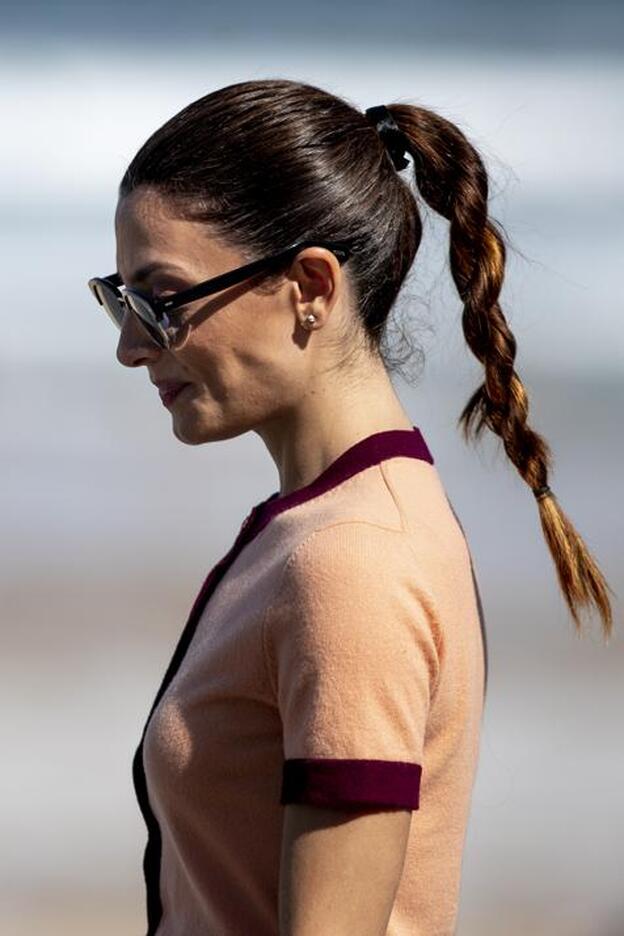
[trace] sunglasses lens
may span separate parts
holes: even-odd
[[[135,315],[136,320],[152,341],[162,348],[165,344],[163,337],[154,321],[152,311],[149,305],[138,296],[126,293],[124,300],[113,286],[109,286],[106,282],[99,281],[94,284],[93,288],[102,305],[112,321],[119,330],[122,328],[125,314],[129,307]]]
[[[125,307],[123,302],[113,287],[109,287],[105,283],[97,282],[94,288],[101,303],[109,316],[117,328],[121,329],[123,322]]]
[[[140,297],[133,293],[126,293],[126,301],[142,325],[149,335],[160,347],[164,346],[163,338],[161,333],[155,322],[153,313],[149,304]]]

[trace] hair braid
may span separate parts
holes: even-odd
[[[184,219],[202,223],[247,258],[267,256],[304,237],[348,242],[353,247],[348,269],[360,328],[344,336],[346,352],[359,351],[362,334],[374,352],[381,354],[389,314],[418,251],[422,228],[413,191],[402,181],[369,118],[348,102],[314,85],[282,79],[262,79],[231,84],[191,102],[156,131],[137,152],[119,184],[121,199],[141,185],[157,189]],[[552,459],[547,442],[527,425],[529,399],[514,366],[517,345],[498,303],[506,259],[503,238],[487,211],[488,178],[479,155],[458,128],[430,110],[404,103],[388,106],[414,157],[417,186],[426,202],[450,222],[450,267],[463,304],[462,327],[469,347],[485,368],[485,379],[468,400],[459,420],[466,440],[478,437],[486,425],[501,438],[507,455],[537,497],[541,523],[566,600],[579,632],[578,606],[593,602],[599,610],[606,638],[611,635],[612,623],[606,583],[583,541],[546,486]]]
[[[466,440],[478,439],[485,425],[500,437],[508,457],[534,492],[546,484],[552,463],[551,451],[546,440],[528,425],[528,397],[522,381],[514,368],[516,342],[498,302],[504,276],[506,248],[497,224],[487,213],[488,177],[480,155],[456,126],[428,109],[396,103],[388,108],[407,140],[409,152],[413,156],[418,189],[427,204],[450,222],[450,267],[452,276],[463,304],[462,327],[468,346],[485,368],[485,380],[470,397],[458,420]],[[553,559],[562,591],[575,623],[577,633],[582,632],[577,608],[593,603],[598,609],[606,641],[612,634],[612,614],[607,592],[613,593],[584,542],[551,491],[537,501],[543,532]]]

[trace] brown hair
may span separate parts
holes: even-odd
[[[383,348],[388,316],[420,245],[422,225],[414,192],[396,170],[381,137],[367,115],[346,101],[314,86],[289,80],[267,79],[232,84],[195,100],[170,119],[145,142],[128,167],[119,186],[120,199],[139,186],[148,186],[168,197],[180,217],[207,223],[249,260],[277,252],[299,239],[323,239],[349,242],[352,252],[346,266],[366,344],[386,361]],[[457,126],[428,109],[398,102],[387,107],[407,141],[418,191],[427,204],[450,222],[450,271],[463,304],[462,327],[469,347],[485,368],[485,380],[470,397],[458,421],[466,441],[478,439],[485,425],[501,438],[508,457],[533,491],[547,484],[552,455],[546,440],[527,425],[528,398],[514,365],[517,344],[498,303],[507,252],[498,223],[487,216],[488,176],[478,153]],[[577,609],[592,602],[600,615],[605,642],[612,634],[612,615],[607,590],[612,592],[582,539],[551,491],[537,500],[541,524],[577,634],[582,633]]]

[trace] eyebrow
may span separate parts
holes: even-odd
[[[156,261],[152,261],[138,268],[129,278],[129,282],[143,282],[153,273],[157,271],[163,272],[170,271],[183,273],[185,272],[182,268],[171,262]]]

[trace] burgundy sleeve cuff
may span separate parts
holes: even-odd
[[[285,760],[283,764],[282,786],[280,804],[302,803],[333,808],[360,810],[369,807],[417,810],[419,806],[419,796],[422,768],[420,764],[398,761],[352,759],[297,758]]]

